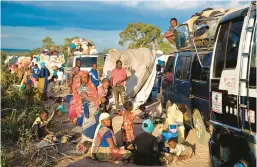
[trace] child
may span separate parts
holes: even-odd
[[[140,105],[139,108],[142,112],[143,114],[139,117],[142,119],[148,119],[149,115],[149,113],[150,111],[146,109],[145,105]]]
[[[133,105],[131,101],[126,101],[123,105],[125,109],[125,111],[123,113],[123,123],[121,129],[122,136],[123,146],[125,146],[125,148],[135,139],[134,128],[133,122],[135,118],[135,115],[131,112],[133,109]]]
[[[62,115],[65,114],[65,109],[63,105],[62,104],[62,98],[59,98],[55,100],[55,102],[57,106],[57,111],[58,115]]]
[[[61,90],[61,86],[63,81],[63,74],[65,73],[63,73],[61,68],[59,68],[57,74],[57,82],[59,86],[59,90]]]
[[[40,111],[40,116],[37,118],[36,119],[32,126],[31,130],[32,134],[32,137],[35,138],[36,141],[40,141],[40,139],[44,137],[48,134],[49,134],[53,133],[49,131],[46,126],[47,126],[48,122],[47,120],[48,120],[49,113],[46,111],[42,111],[41,113]]]
[[[109,105],[107,94],[108,94],[108,89],[110,85],[110,80],[108,78],[104,78],[101,83],[97,88],[99,98],[100,97],[104,97],[106,98],[106,102],[100,105],[100,110],[103,112],[107,111],[109,107],[108,105]]]
[[[136,136],[135,140],[131,143],[135,146],[136,150],[134,156],[133,163],[137,165],[144,166],[159,166],[161,165],[161,161],[160,163],[159,159],[158,142],[156,137],[152,135],[153,129],[154,131],[154,126],[151,120],[149,118],[142,123],[142,128],[144,131],[144,132]]]

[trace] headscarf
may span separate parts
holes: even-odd
[[[152,133],[154,129],[154,126],[151,120],[149,119],[145,120],[142,124],[142,128],[145,132],[149,133]]]
[[[45,63],[43,62],[40,63],[41,68],[44,67],[45,67]]]
[[[80,71],[79,73],[80,79],[80,81],[82,77],[85,78],[85,77],[88,78],[88,83],[86,84],[88,89],[89,90],[87,94],[89,95],[87,96],[96,97],[97,95],[97,90],[93,83],[92,82],[89,76],[89,72],[85,71]]]
[[[99,124],[98,124],[96,129],[95,132],[92,145],[91,150],[91,155],[93,153],[93,149],[95,146],[95,141],[99,130],[101,126],[101,121],[102,121],[107,118],[111,116],[110,115],[109,113],[104,113],[106,112],[102,113],[99,117]]]

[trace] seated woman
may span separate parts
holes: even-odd
[[[107,113],[102,113],[99,118],[99,123],[95,133],[92,147],[91,152],[93,158],[100,161],[117,162],[118,162],[129,159],[132,155],[133,154],[129,151],[124,149],[124,147],[118,148],[116,144],[116,141],[115,136],[113,132],[109,127],[111,126],[111,118],[109,114]]]

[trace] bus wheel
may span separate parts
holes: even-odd
[[[208,145],[208,141],[210,137],[209,133],[207,132],[201,115],[199,110],[197,109],[195,109],[193,115],[193,120],[194,128],[196,136],[196,139],[199,144],[201,144]]]

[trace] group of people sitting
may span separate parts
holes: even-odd
[[[123,116],[123,122],[121,128],[121,136],[123,145],[122,147],[118,147],[112,125],[112,118],[108,109],[108,93],[110,87],[119,93],[124,92],[118,90],[124,88],[124,82],[126,79],[126,75],[124,71],[120,71],[122,65],[121,61],[117,61],[115,69],[110,80],[107,78],[100,80],[97,73],[97,66],[94,64],[90,72],[84,71],[80,71],[79,67],[75,67],[71,75],[70,83],[72,94],[72,98],[70,102],[70,106],[69,117],[74,125],[81,126],[82,128],[82,136],[81,140],[78,144],[76,150],[82,153],[90,153],[90,157],[95,160],[115,163],[132,162],[138,165],[158,165],[167,164],[167,156],[172,155],[181,154],[184,150],[183,146],[177,144],[178,134],[176,128],[166,132],[165,131],[163,136],[159,138],[152,135],[155,127],[153,123],[150,119],[146,119],[141,126],[144,132],[136,136],[134,130],[134,120],[138,118],[133,112],[133,103],[130,101],[123,102],[123,106],[124,110],[117,109],[120,116]],[[45,125],[47,122],[48,112],[42,112],[33,125],[32,132],[36,137],[38,139],[48,133],[50,133],[47,129]],[[164,142],[168,143],[168,147],[165,147]],[[116,98],[116,106],[119,107],[118,102]],[[57,109],[61,111],[61,107]]]

